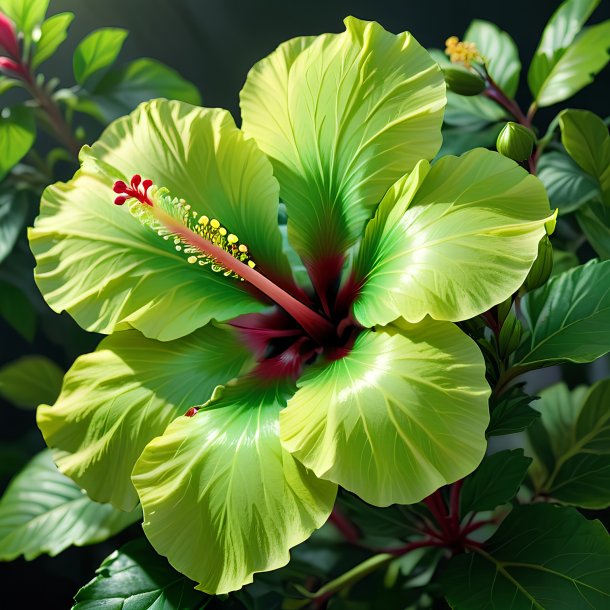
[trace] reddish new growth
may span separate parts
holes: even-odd
[[[123,205],[128,198],[135,198],[142,203],[152,207],[153,203],[148,196],[148,191],[153,184],[152,180],[147,179],[143,181],[140,175],[136,174],[131,179],[130,185],[128,185],[123,181],[119,180],[114,183],[113,191],[121,195],[115,198],[114,203],[117,205]]]

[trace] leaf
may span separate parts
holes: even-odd
[[[31,355],[22,357],[0,368],[0,396],[18,406],[28,408],[35,408],[42,403],[53,403],[59,395],[63,378],[63,370],[46,356]]]
[[[575,253],[558,249],[557,247],[553,246],[553,261],[552,276],[558,275],[575,267],[578,266],[579,262],[578,258]]]
[[[50,451],[46,450],[34,457],[10,484],[0,502],[0,560],[10,561],[22,554],[28,561],[44,553],[54,556],[71,545],[82,546],[103,541],[119,532],[142,517],[139,509],[128,513],[117,510],[110,505],[93,502],[76,484],[59,472],[53,463]]]
[[[583,206],[577,213],[577,219],[580,226],[588,241],[598,255],[603,260],[610,259],[610,204],[606,204],[596,201],[591,201],[587,206]]]
[[[134,110],[139,104],[155,98],[164,98],[182,101],[190,104],[199,105],[201,101],[199,92],[194,85],[184,79],[174,70],[155,60],[143,58],[134,61],[124,66],[110,70],[101,80],[91,93],[78,102],[76,109],[91,115],[103,123],[108,123]]]
[[[206,606],[209,599],[204,595],[194,590],[194,583],[173,569],[166,559],[158,555],[143,537],[126,544],[106,558],[96,572],[95,578],[79,590],[75,597],[75,604],[71,610],[151,610],[200,610]]]
[[[510,98],[514,97],[517,90],[521,68],[517,46],[510,35],[498,28],[495,24],[482,20],[475,19],[470,25],[464,35],[463,39],[469,42],[474,42],[482,56],[487,60],[488,71],[494,80]]]
[[[415,326],[400,320],[390,326],[360,333],[347,357],[329,362],[321,362],[311,367],[298,382],[299,389],[280,416],[282,444],[319,477],[334,481],[372,505],[409,504],[417,502],[437,489],[472,472],[483,457],[486,445],[484,432],[488,422],[487,399],[490,391],[484,378],[485,368],[482,356],[475,343],[452,324],[426,319]]]
[[[508,298],[522,285],[538,252],[538,243],[545,233],[545,223],[552,219],[542,183],[514,162],[496,153],[482,149],[476,149],[458,157],[443,157],[431,167],[423,160],[412,173],[398,181],[385,195],[374,218],[368,223],[355,266],[355,279],[362,285],[352,307],[355,317],[365,327],[388,323],[400,316],[411,322],[418,322],[428,315],[436,319],[458,321],[471,318]]]
[[[552,610],[599,609],[607,607],[610,602],[610,538],[600,521],[588,521],[574,509],[544,504],[516,506],[486,544],[484,551],[458,555],[450,560],[441,579],[441,584],[452,610],[489,610],[490,599],[496,608],[516,610]]]
[[[537,398],[526,394],[523,390],[523,384],[516,384],[506,391],[499,397],[494,393],[490,398],[490,423],[486,432],[487,436],[497,436],[516,433],[521,431],[527,428],[535,422],[540,416],[538,411],[530,407],[530,403]]]
[[[134,327],[150,337],[169,340],[186,335],[214,319],[222,321],[264,309],[265,304],[247,292],[244,282],[198,265],[189,264],[184,253],[176,251],[175,245],[135,218],[127,208],[114,205],[113,182],[118,179],[128,181],[135,173],[169,190],[173,197],[185,198],[196,211],[217,219],[247,246],[260,272],[279,281],[290,278],[290,269],[284,254],[278,224],[278,187],[270,164],[252,140],[246,140],[228,112],[218,109],[205,109],[174,101],[156,100],[141,105],[134,113],[110,125],[97,143],[81,152],[83,167],[71,182],[49,186],[43,194],[40,214],[29,234],[31,248],[37,260],[35,281],[52,309],[58,312],[65,310],[86,330],[107,333]]]
[[[286,565],[290,559],[289,549],[307,538],[327,520],[335,500],[336,486],[318,479],[283,449],[280,442],[278,416],[291,390],[285,382],[262,384],[259,378],[243,379],[220,390],[195,416],[176,419],[163,434],[149,443],[134,468],[133,479],[144,509],[144,531],[158,553],[167,557],[176,569],[200,583],[197,588],[209,593],[227,593],[251,582],[255,572],[272,570]]]
[[[0,191],[0,262],[2,262],[11,252],[25,225],[28,211],[28,201],[24,193],[13,189],[5,188]]]
[[[563,215],[576,210],[599,195],[599,190],[595,180],[583,172],[580,168],[568,155],[558,152],[551,152],[541,156],[538,171],[538,176],[545,186],[552,208],[559,208],[559,213]]]
[[[67,37],[67,31],[74,18],[74,14],[70,12],[64,12],[52,16],[42,23],[40,37],[36,45],[32,60],[32,68],[36,68],[41,64],[52,56],[60,45],[64,42]]]
[[[605,203],[610,207],[610,137],[608,133],[608,128],[602,119],[590,111],[568,109],[562,112],[559,116],[563,145],[574,161],[588,174],[596,179],[599,184]]]
[[[537,492],[565,503],[587,508],[600,509],[610,505],[610,413],[607,408],[610,400],[610,378],[596,383],[586,394],[584,388],[579,388],[571,393],[564,384],[558,384],[541,392],[541,404],[537,407],[542,415],[540,423],[528,431],[529,442],[536,458],[536,463],[532,473]]]
[[[38,411],[38,424],[48,445],[59,450],[56,460],[61,471],[71,477],[97,501],[109,502],[124,510],[131,510],[139,501],[130,479],[134,464],[149,441],[164,431],[168,424],[192,407],[207,402],[217,384],[225,383],[241,372],[249,361],[249,354],[238,342],[234,332],[228,327],[215,327],[210,325],[184,338],[164,343],[147,339],[134,330],[115,333],[101,342],[96,352],[79,357],[66,375],[61,394],[53,407],[42,405]]]
[[[33,111],[32,109],[24,106],[15,106],[9,109],[5,109],[0,116],[0,182],[7,174],[25,155],[29,151],[35,140],[36,130]]]
[[[9,16],[15,23],[18,31],[24,32],[26,39],[30,40],[35,29],[39,25],[43,22],[50,0],[0,0],[0,10]]]
[[[528,370],[565,362],[591,362],[610,351],[610,261],[600,262],[594,260],[553,277],[543,286],[526,294],[520,304],[529,332],[516,354],[515,366]]]
[[[271,55],[254,66],[240,95],[244,132],[255,139],[260,148],[271,159],[288,213],[288,232],[292,244],[308,266],[338,257],[360,236],[365,222],[390,185],[423,158],[432,159],[440,147],[442,115],[445,104],[445,86],[441,71],[428,54],[409,33],[391,35],[378,24],[349,17],[345,20],[346,32],[310,38],[299,38],[283,44]]]
[[[20,81],[13,79],[0,75],[0,95],[1,95],[13,88],[21,85]]]
[[[100,28],[87,35],[79,44],[75,50],[73,58],[73,68],[75,79],[80,85],[84,85],[91,76],[113,64],[116,60],[129,33],[125,28]]]
[[[30,301],[18,287],[12,284],[0,280],[0,313],[9,325],[13,328],[30,343],[33,341],[36,328],[36,313]]]
[[[533,459],[524,456],[522,448],[513,450],[505,450],[486,457],[474,472],[465,479],[461,493],[461,515],[465,516],[468,512],[474,512],[493,510],[498,506],[508,503],[517,493],[522,482]]]
[[[608,51],[610,47],[610,19],[602,23],[587,28],[565,49],[555,53],[551,59],[545,55],[532,73],[533,64],[527,79],[538,106],[545,107],[567,99],[592,82],[596,74],[605,67],[609,58]]]

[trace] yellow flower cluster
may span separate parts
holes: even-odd
[[[452,63],[462,63],[465,67],[469,68],[472,61],[476,61],[482,59],[475,43],[464,41],[460,41],[457,36],[450,36],[445,42],[446,46],[445,53],[449,56]]]

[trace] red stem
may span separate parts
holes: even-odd
[[[357,544],[361,536],[357,527],[344,515],[340,511],[337,507],[334,507],[329,518],[329,520],[348,542]]]
[[[450,513],[451,523],[454,531],[458,531],[460,522],[460,494],[463,483],[463,479],[459,480],[452,485],[450,497]]]

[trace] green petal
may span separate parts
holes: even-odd
[[[505,300],[522,285],[537,254],[538,242],[545,234],[545,223],[552,218],[543,184],[512,161],[496,153],[477,148],[460,157],[443,157],[431,168],[424,160],[409,176],[405,176],[388,191],[374,219],[369,222],[356,265],[356,276],[362,287],[354,305],[354,314],[360,323],[368,327],[378,324],[386,324],[399,316],[416,323],[428,315],[436,319],[457,321],[470,318]]]
[[[204,325],[212,319],[226,320],[241,314],[260,310],[262,306],[244,291],[243,282],[186,262],[185,256],[174,249],[174,245],[134,219],[126,208],[113,205],[112,181],[139,174],[170,190],[172,195],[184,198],[199,213],[218,218],[225,227],[247,245],[256,264],[269,275],[289,275],[288,263],[282,251],[281,235],[277,226],[278,186],[270,164],[252,141],[245,140],[227,111],[194,107],[184,103],[156,100],[140,106],[134,113],[113,123],[92,148],[82,152],[83,167],[73,181],[48,187],[43,196],[41,214],[30,234],[31,246],[37,260],[36,279],[41,291],[54,311],[67,310],[85,329],[106,333],[132,326],[151,337],[168,340],[183,336]]]
[[[148,442],[163,431],[170,422],[193,405],[201,404],[208,399],[217,385],[226,382],[241,372],[249,357],[231,331],[209,325],[185,338],[163,343],[145,338],[135,330],[114,334],[103,341],[96,352],[79,357],[66,375],[61,393],[54,406],[41,406],[38,411],[38,424],[48,445],[57,449],[56,460],[61,471],[76,481],[96,501],[109,502],[124,510],[131,510],[139,501],[130,479],[133,465]]]
[[[210,402],[192,418],[185,417],[175,420],[161,437],[155,439],[145,449],[134,470],[133,480],[143,505],[145,533],[157,551],[167,557],[176,569],[200,583],[197,588],[209,593],[227,593],[253,581],[253,573],[279,568],[289,561],[289,549],[304,540],[328,518],[334,502],[336,487],[329,482],[319,480],[291,457],[280,445],[278,415],[289,394],[283,386],[256,387],[251,380],[243,380],[218,392]]]
[[[342,359],[312,368],[299,382],[299,389],[280,416],[282,445],[318,476],[336,482],[371,504],[384,507],[392,503],[407,504],[417,502],[441,486],[461,478],[473,471],[482,459],[486,447],[485,432],[489,419],[487,399],[490,392],[485,380],[485,365],[477,346],[454,325],[428,319],[415,326],[401,320],[394,325],[359,335],[351,352]]]
[[[446,99],[442,73],[430,56],[408,33],[391,35],[378,24],[349,17],[345,20],[346,32],[289,41],[253,68],[241,93],[244,132],[254,137],[261,148],[271,159],[281,187],[281,199],[286,202],[289,219],[289,235],[294,246],[306,262],[341,252],[360,235],[364,223],[389,186],[422,158],[432,158],[440,148],[442,115]]]

